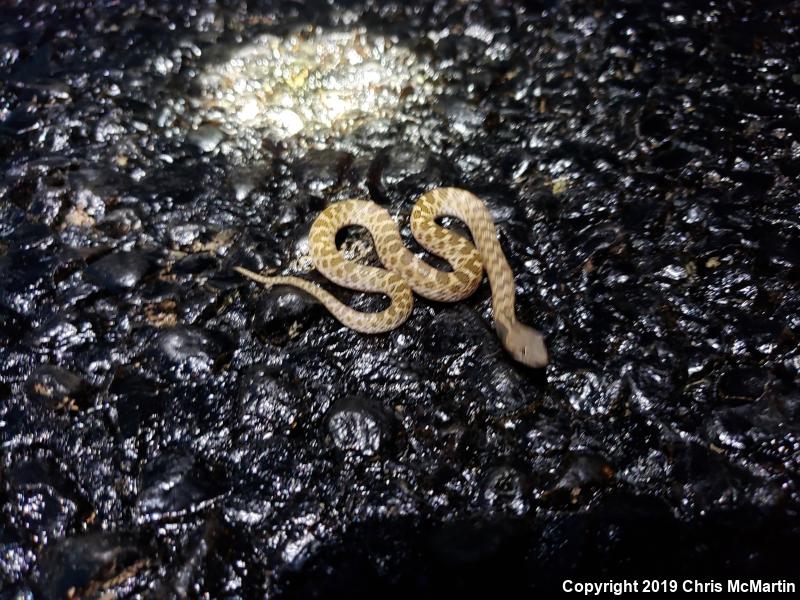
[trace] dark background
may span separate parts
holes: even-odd
[[[800,263],[800,101],[800,13],[795,2],[478,2],[305,4],[298,2],[31,2],[0,2],[0,525],[0,597],[129,597],[289,598],[552,591],[566,578],[789,578],[795,575],[798,534]],[[501,350],[492,331],[488,284],[467,302],[444,306],[418,299],[410,322],[387,336],[364,336],[344,329],[311,301],[289,290],[265,290],[241,279],[231,266],[298,272],[309,224],[328,202],[367,196],[388,207],[407,233],[407,214],[419,193],[441,184],[477,192],[491,208],[517,281],[519,318],[546,333],[552,363],[540,373],[515,365]],[[366,36],[393,36],[430,81],[408,81],[388,114],[364,115],[351,127],[278,138],[269,129],[241,126],[207,106],[200,76],[262,33],[307,36],[362,27]],[[374,310],[381,301],[338,291],[361,309]]]

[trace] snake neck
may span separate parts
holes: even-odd
[[[505,340],[507,338],[508,332],[512,331],[519,323],[513,314],[509,317],[501,311],[494,309],[493,319],[495,328],[501,340]]]

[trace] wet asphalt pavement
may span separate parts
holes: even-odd
[[[474,2],[305,4],[298,2],[52,2],[25,0],[0,5],[0,598],[307,598],[545,591],[559,589],[562,579],[795,577],[800,500],[800,5],[795,2]],[[410,321],[389,335],[366,336],[345,329],[313,301],[290,289],[266,290],[240,277],[231,267],[316,277],[307,259],[309,226],[325,205],[352,197],[368,197],[390,209],[412,248],[407,215],[420,192],[443,185],[467,188],[487,201],[516,278],[518,317],[546,334],[552,363],[540,372],[517,365],[503,352],[492,329],[488,283],[467,301],[446,306],[418,298]],[[377,259],[363,230],[340,234],[344,253],[368,263]],[[385,300],[339,289],[337,295],[363,310],[380,310]]]

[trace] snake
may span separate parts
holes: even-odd
[[[492,293],[492,314],[495,329],[502,344],[514,360],[530,367],[539,368],[548,364],[548,354],[543,333],[517,320],[515,312],[515,284],[512,270],[502,250],[492,216],[482,200],[467,190],[451,187],[440,187],[422,194],[411,209],[410,224],[412,235],[422,247],[445,260],[453,271],[437,270],[404,246],[398,226],[384,207],[368,200],[350,199],[329,204],[314,221],[308,236],[311,259],[316,270],[333,283],[358,291],[383,294],[391,300],[389,306],[380,312],[364,312],[353,309],[317,284],[296,276],[264,276],[240,266],[233,267],[241,275],[266,286],[289,285],[310,294],[346,327],[367,334],[385,333],[401,326],[410,316],[413,306],[413,292],[433,301],[456,302],[469,297],[480,286],[485,270]],[[352,225],[364,227],[371,235],[383,268],[360,264],[347,259],[336,245],[336,234],[341,228]],[[438,224],[435,219],[445,216],[453,217],[465,223],[475,243],[461,235]]]

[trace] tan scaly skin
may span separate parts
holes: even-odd
[[[313,223],[309,237],[310,252],[315,268],[328,279],[342,286],[361,291],[386,294],[392,301],[387,309],[376,313],[359,312],[345,305],[324,289],[306,280],[291,276],[262,276],[241,267],[233,267],[238,273],[265,285],[289,285],[299,288],[315,297],[345,326],[363,333],[383,333],[399,327],[410,315],[413,305],[412,290],[427,298],[438,301],[459,301],[471,295],[480,284],[485,268],[492,291],[492,305],[495,327],[503,345],[515,360],[532,367],[544,367],[549,360],[542,333],[519,322],[515,315],[515,286],[512,272],[500,246],[492,218],[482,201],[470,192],[456,188],[437,188],[422,195],[413,208],[410,221],[413,235],[423,247],[446,260],[454,271],[448,272],[435,269],[417,257],[404,246],[397,226],[385,209],[372,202],[357,200],[340,202],[327,207]],[[335,237],[338,230],[349,225],[363,226],[370,231],[380,258],[386,269],[362,265],[346,260],[336,247]],[[464,222],[471,232],[475,245],[465,238],[436,224],[435,219],[441,216],[452,216]]]

